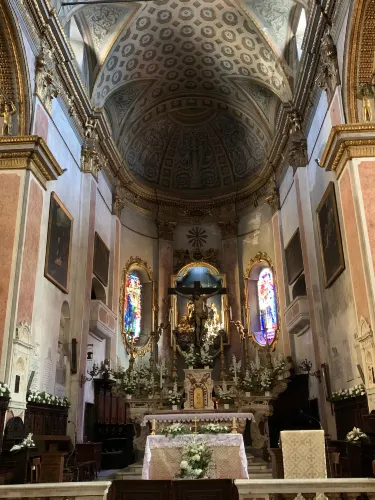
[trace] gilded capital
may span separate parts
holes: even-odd
[[[177,225],[177,222],[173,222],[164,220],[157,219],[156,222],[158,234],[159,239],[165,239],[163,240],[173,241],[174,236],[174,232]]]
[[[328,100],[329,103],[333,97],[336,87],[341,84],[340,79],[337,57],[337,51],[329,29],[327,29],[322,38],[320,48],[320,63],[316,80],[317,85],[321,88],[326,91]]]

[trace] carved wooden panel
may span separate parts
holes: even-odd
[[[186,480],[182,481],[172,481],[172,500],[232,500],[234,493],[234,485],[232,480],[206,480],[202,481],[190,480]]]
[[[133,480],[129,481],[123,480],[114,480],[109,491],[108,500],[171,500],[171,481],[155,481]]]

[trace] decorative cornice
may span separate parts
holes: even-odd
[[[375,124],[347,124],[333,127],[324,150],[320,163],[321,167],[328,171],[334,171],[339,178],[348,160],[355,158],[375,157]]]
[[[38,136],[16,136],[8,137],[0,137],[0,170],[15,170],[22,169],[31,170],[40,183],[45,187],[48,181],[55,180],[64,172],[61,168],[42,138]]]

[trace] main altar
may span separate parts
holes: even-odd
[[[261,457],[267,457],[268,441],[268,418],[272,413],[272,402],[286,387],[287,369],[285,360],[272,354],[274,348],[271,344],[277,333],[268,329],[263,330],[264,344],[263,349],[255,349],[247,325],[246,313],[241,320],[233,320],[227,297],[226,276],[213,266],[203,262],[183,266],[172,278],[164,303],[168,305],[166,321],[158,325],[157,307],[155,300],[155,285],[146,263],[137,259],[125,269],[121,299],[123,306],[121,313],[124,320],[122,335],[129,357],[129,367],[111,371],[117,382],[115,390],[125,398],[127,410],[127,420],[136,426],[134,445],[138,460],[143,459],[143,477],[173,478],[182,455],[184,443],[202,439],[211,445],[215,472],[211,472],[215,477],[239,479],[247,477],[244,432],[247,440],[247,447]],[[141,306],[135,302],[139,292],[135,287],[143,273],[150,281],[152,293],[146,295],[151,301],[142,303],[142,309],[150,308],[149,335],[144,333],[132,312]],[[229,450],[235,472],[224,472]],[[242,351],[231,352],[231,342],[234,335]],[[181,434],[172,438],[174,432]],[[168,348],[165,340],[169,337]],[[271,321],[270,328],[276,326]]]

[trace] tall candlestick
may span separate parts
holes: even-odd
[[[151,435],[155,435],[156,433],[156,420],[154,419],[153,418],[152,423]]]
[[[229,309],[230,319],[232,322],[232,309],[230,305]]]
[[[237,434],[237,428],[236,417],[233,417],[232,422],[232,430],[231,432],[235,434],[236,432]]]

